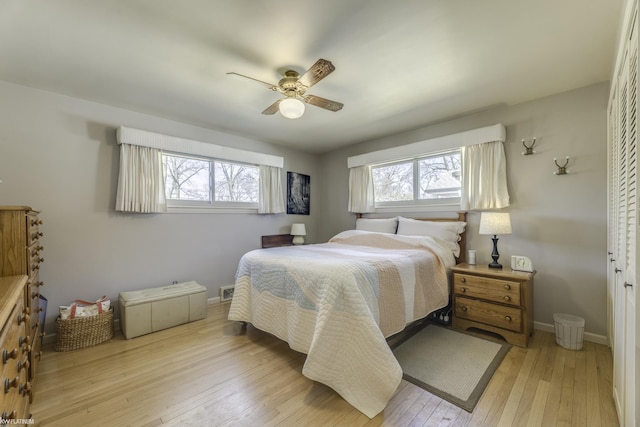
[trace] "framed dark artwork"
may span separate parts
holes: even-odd
[[[287,214],[310,215],[310,177],[311,176],[293,172],[287,172]]]

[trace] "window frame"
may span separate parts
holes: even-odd
[[[408,163],[412,163],[412,179],[413,191],[412,200],[405,200],[380,202],[376,200],[374,206],[377,212],[395,212],[400,208],[404,212],[422,211],[426,209],[432,211],[445,210],[449,210],[453,208],[459,209],[461,205],[461,196],[453,197],[426,199],[420,199],[420,185],[419,162],[424,159],[436,157],[443,157],[449,154],[456,153],[460,156],[460,165],[462,170],[462,162],[461,147],[454,147],[440,151],[427,153],[408,158],[386,162],[371,164],[372,174],[374,169],[389,166]],[[375,180],[374,182],[374,196],[375,194]]]
[[[215,200],[215,192],[216,188],[215,177],[215,163],[227,163],[250,166],[257,168],[257,177],[258,181],[257,190],[259,192],[259,183],[260,176],[259,171],[260,165],[251,163],[199,155],[163,150],[161,155],[163,156],[163,175],[166,185],[166,179],[164,163],[164,156],[185,158],[209,162],[209,180],[208,184],[209,192],[209,200],[191,200],[169,199],[165,187],[165,194],[168,212],[195,213],[199,213],[206,211],[229,213],[250,213],[257,212],[260,201],[250,202],[226,201]],[[259,193],[256,195],[259,199]]]

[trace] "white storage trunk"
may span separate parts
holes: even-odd
[[[189,322],[205,318],[207,313],[207,291],[205,287],[193,281],[170,285],[162,287],[119,293],[120,321],[121,329],[126,339],[132,338]]]

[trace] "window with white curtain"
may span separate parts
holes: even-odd
[[[388,207],[393,206],[447,204],[460,205],[461,183],[461,162],[459,149],[449,150],[449,151],[431,154],[391,163],[372,165],[372,172],[375,203],[375,207]]]
[[[172,153],[163,153],[162,157],[166,199],[169,206],[207,206],[212,205],[257,208],[259,197],[259,166],[246,164]]]
[[[509,206],[504,145],[506,138],[506,128],[501,124],[484,127],[348,157],[347,164],[350,174],[348,211],[358,213],[397,212],[400,207],[403,211],[440,210],[455,207],[467,210],[498,209]]]
[[[282,170],[284,161],[282,157],[150,132],[121,126],[116,133],[120,147],[120,167],[116,200],[116,210],[123,212],[154,213],[167,212],[167,207],[175,208],[174,212],[192,212],[207,208],[212,212],[256,212],[262,214],[276,214],[284,212],[284,200],[282,188]]]

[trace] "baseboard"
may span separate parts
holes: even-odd
[[[603,345],[608,346],[608,340],[606,336],[587,332],[584,332],[584,341],[587,341]],[[534,329],[550,332],[555,334],[555,326],[552,324],[534,321]]]

